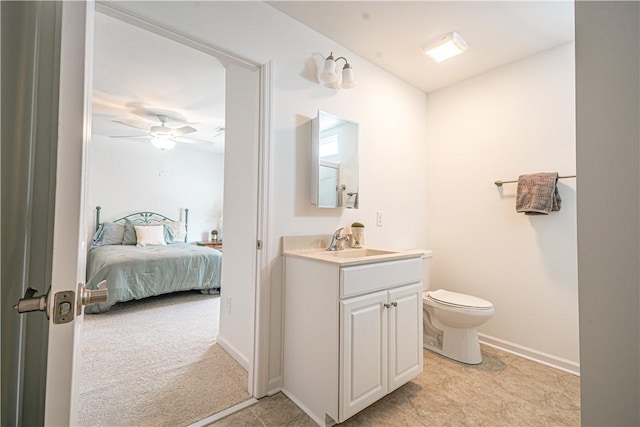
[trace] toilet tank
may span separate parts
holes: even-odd
[[[428,250],[424,250],[421,258],[422,262],[422,283],[423,291],[428,290],[430,285],[431,270],[432,260],[432,251]]]

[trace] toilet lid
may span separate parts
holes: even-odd
[[[442,290],[429,291],[427,294],[428,298],[447,305],[480,309],[488,309],[493,308],[493,305],[488,301],[469,295],[448,291],[440,289]]]

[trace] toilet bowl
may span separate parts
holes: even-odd
[[[469,364],[480,364],[482,360],[477,332],[477,328],[491,318],[495,313],[493,305],[488,301],[470,295],[448,291],[441,289],[429,291],[432,252],[426,251],[423,257],[423,320],[424,348],[458,361]]]

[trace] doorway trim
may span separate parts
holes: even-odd
[[[112,2],[97,1],[95,11],[106,15],[215,57],[226,67],[231,64],[259,72],[258,163],[258,206],[256,230],[258,239],[256,250],[256,272],[254,284],[254,303],[253,360],[250,367],[248,387],[253,398],[266,396],[268,388],[269,344],[270,332],[269,328],[270,308],[270,270],[266,248],[270,233],[270,181],[272,124],[273,60],[263,65],[191,35],[137,13],[128,10]]]
[[[270,61],[260,67],[259,134],[258,182],[257,247],[254,318],[253,397],[265,397],[269,389],[269,351],[270,333],[271,267],[269,262],[268,243],[271,234],[270,223],[271,166],[272,114],[273,108],[272,99],[274,61]]]

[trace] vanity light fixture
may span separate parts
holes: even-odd
[[[469,47],[465,40],[456,32],[451,32],[442,36],[437,40],[421,48],[423,52],[439,63],[465,52]]]
[[[176,142],[169,138],[168,135],[159,135],[157,136],[151,140],[152,145],[162,151],[169,150],[175,147],[176,146]]]
[[[338,81],[338,76],[336,71],[337,63],[340,59],[344,60],[345,64],[342,69],[342,78],[339,87],[345,89],[349,89],[354,87],[358,84],[355,80],[352,67],[348,62],[345,57],[339,57],[334,59],[332,52],[325,60],[323,69],[319,76],[320,83],[329,84],[334,83]]]

